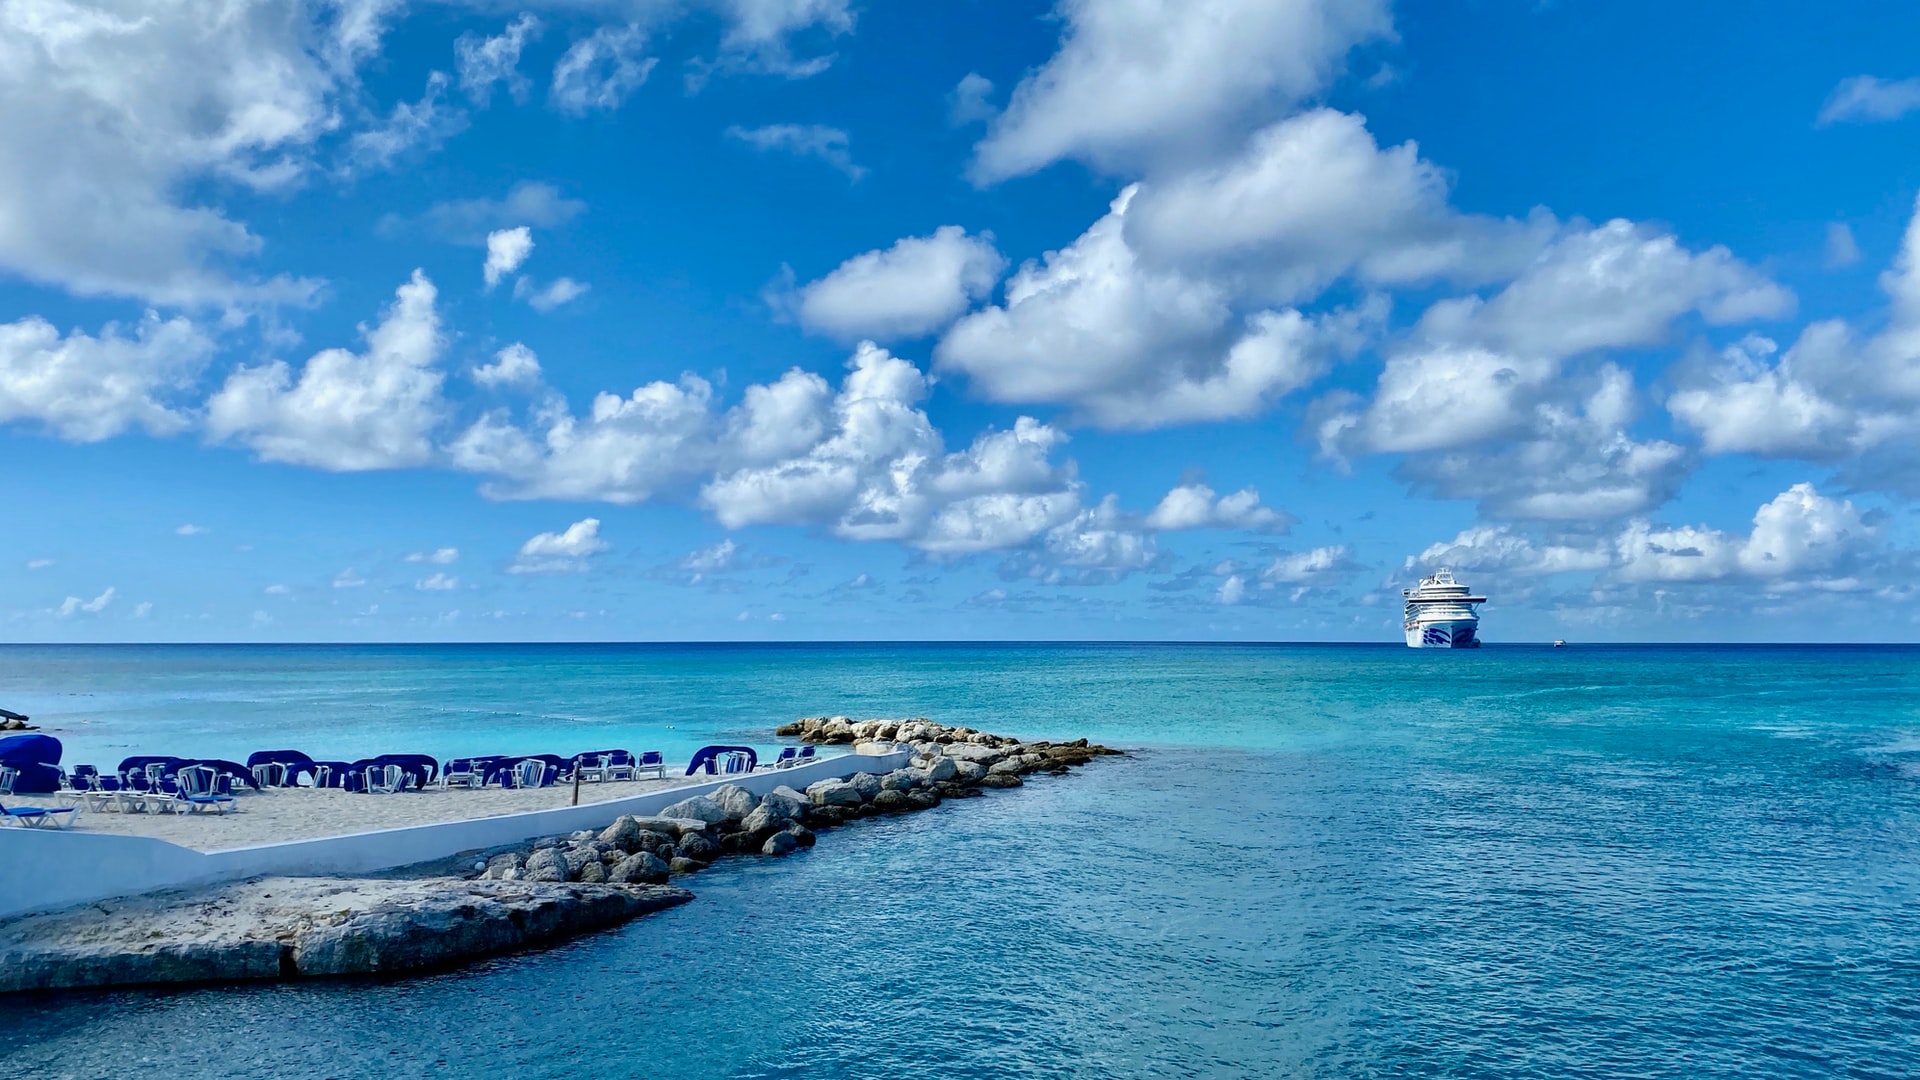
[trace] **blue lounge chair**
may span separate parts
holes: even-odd
[[[178,772],[179,792],[175,797],[182,806],[177,807],[182,813],[204,810],[222,814],[230,812],[235,808],[236,799],[231,795],[218,793],[217,786],[223,774],[221,770],[206,765],[197,765],[184,768]]]
[[[773,763],[774,767],[778,769],[788,768],[797,762],[797,749],[790,746],[783,749]]]
[[[28,807],[10,808],[0,804],[0,823],[28,827],[64,827],[72,818],[65,816],[75,814],[74,808],[69,807],[53,808],[34,808]]]
[[[645,751],[640,755],[639,763],[633,772],[636,779],[650,772],[657,778],[664,779],[665,775],[665,764],[662,752],[656,751]]]

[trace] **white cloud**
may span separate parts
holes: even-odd
[[[205,534],[209,531],[207,528],[194,524],[189,523],[180,525],[174,530],[175,534],[184,537],[191,537]]]
[[[1428,567],[1444,566],[1463,571],[1483,571],[1531,576],[1568,572],[1591,572],[1607,568],[1612,561],[1609,547],[1575,543],[1535,543],[1508,524],[1476,526],[1462,531],[1450,541],[1436,542],[1408,561],[1409,569],[1415,562]]]
[[[678,568],[688,572],[688,584],[698,584],[708,575],[733,569],[738,563],[738,546],[732,539],[725,539],[718,543],[692,552],[680,560]]]
[[[1007,262],[994,247],[990,233],[970,237],[962,227],[949,225],[937,229],[931,236],[902,238],[889,248],[853,256],[828,275],[801,288],[792,300],[799,322],[808,329],[851,341],[864,337],[884,340],[919,337],[942,328],[992,291]]]
[[[1220,585],[1215,596],[1219,603],[1225,605],[1237,605],[1246,598],[1246,581],[1239,575],[1229,575]]]
[[[15,0],[0,9],[0,170],[0,268],[83,294],[123,294],[168,304],[306,302],[318,285],[309,280],[232,277],[226,268],[259,252],[263,241],[240,223],[194,197],[211,185],[273,192],[298,183],[309,167],[313,143],[341,123],[341,96],[368,41],[378,36],[377,21],[350,22],[336,7],[291,9],[265,0],[188,0],[162,5],[100,7],[46,0]]]
[[[459,579],[444,572],[436,572],[427,577],[415,581],[414,588],[418,591],[450,591],[459,588],[460,583]]]
[[[1825,252],[1825,263],[1830,268],[1840,268],[1851,265],[1859,260],[1861,253],[1851,228],[1846,223],[1834,222],[1827,225]]]
[[[76,330],[62,338],[54,326],[38,316],[0,325],[0,423],[30,421],[71,442],[98,442],[136,427],[155,435],[173,435],[188,426],[188,416],[164,400],[168,395],[188,390],[214,350],[214,342],[187,318],[162,319],[150,311],[127,338],[116,324],[108,323],[97,338]]]
[[[1172,488],[1147,516],[1144,523],[1150,530],[1165,531],[1213,528],[1274,532],[1285,531],[1293,522],[1289,516],[1269,507],[1261,506],[1258,491],[1251,486],[1225,496],[1216,497],[1214,490],[1202,483],[1188,483]]]
[[[523,299],[538,312],[547,313],[574,300],[590,291],[590,285],[563,276],[540,288],[528,278],[522,277],[516,281],[514,295],[516,299]]]
[[[403,559],[406,563],[448,565],[458,561],[460,553],[456,547],[442,547],[429,551],[408,553]]]
[[[976,73],[970,72],[959,81],[948,97],[948,122],[956,127],[988,119],[998,112],[989,99],[995,86],[990,80]]]
[[[1895,120],[1920,109],[1920,78],[1886,81],[1872,76],[1862,75],[1843,79],[1827,97],[1815,122],[1820,126],[1849,122],[1865,123]]]
[[[517,574],[585,571],[592,556],[607,550],[612,546],[599,536],[601,521],[590,517],[574,523],[561,532],[546,532],[538,534],[526,541],[520,548],[515,562],[508,568],[508,572]]]
[[[512,228],[497,230],[488,234],[486,238],[486,256],[483,268],[483,277],[486,288],[492,289],[507,275],[519,269],[529,256],[534,246],[530,229],[524,225]]]
[[[1811,485],[1801,482],[1757,510],[1751,532],[1743,538],[1702,526],[1657,528],[1644,521],[1631,522],[1616,541],[1615,576],[1628,582],[1695,582],[1742,578],[1773,582],[1832,585],[1843,578],[1875,534],[1851,502],[1822,496]]]
[[[143,619],[149,617],[154,606],[151,602],[143,601],[135,605],[131,613],[131,617],[135,619]]]
[[[497,83],[505,83],[514,100],[524,102],[530,90],[530,82],[518,69],[521,52],[527,42],[538,36],[542,28],[541,21],[530,13],[522,13],[497,36],[486,37],[471,33],[462,34],[455,44],[461,87],[475,104],[484,107],[490,103],[493,86]]]
[[[108,587],[101,594],[90,600],[68,595],[54,612],[57,617],[68,618],[80,613],[97,614],[106,609],[114,600],[117,590],[113,587]]]
[[[366,332],[367,351],[358,354],[337,347],[313,355],[296,377],[284,360],[236,370],[207,404],[207,433],[213,441],[242,441],[262,459],[344,472],[423,465],[434,456],[430,436],[445,408],[440,389],[445,375],[435,366],[445,345],[435,304],[436,290],[422,272],[416,270],[410,282],[401,286],[383,321]]]
[[[1292,117],[1255,133],[1240,152],[1223,163],[1145,185],[1126,214],[1126,240],[1147,262],[1230,275],[1241,290],[1284,303],[1316,295],[1335,279],[1350,273],[1372,284],[1412,284],[1445,277],[1471,284],[1506,277],[1521,270],[1550,237],[1555,222],[1541,211],[1529,223],[1459,214],[1448,205],[1449,183],[1443,171],[1421,158],[1412,141],[1381,152],[1360,116],[1322,108]]]
[[[267,586],[262,591],[268,595],[286,595],[290,594],[291,590],[287,585],[279,583],[275,583]]]
[[[1259,574],[1262,583],[1294,585],[1327,584],[1344,578],[1361,568],[1352,558],[1346,545],[1334,545],[1313,548],[1307,551],[1281,554]]]
[[[1138,187],[1130,187],[1113,201],[1110,212],[1068,247],[1026,264],[1007,282],[1004,302],[962,318],[943,337],[935,354],[940,368],[967,373],[975,388],[998,402],[1072,404],[1083,419],[1106,428],[1143,428],[1257,415],[1279,397],[1316,379],[1339,353],[1357,346],[1362,325],[1380,316],[1377,304],[1308,318],[1295,310],[1269,310],[1236,319],[1229,288],[1209,279],[1141,265],[1124,239],[1124,224]]]
[[[520,226],[550,229],[564,225],[586,211],[586,203],[565,197],[550,183],[524,181],[516,184],[500,199],[479,198],[447,201],[435,204],[414,220],[391,215],[382,219],[381,230],[394,235],[415,226],[450,242],[483,247],[491,233]]]
[[[337,589],[358,588],[367,584],[367,580],[353,568],[349,567],[343,570],[332,579],[332,587]]]
[[[30,570],[43,569],[55,565],[56,560],[49,558],[35,558],[26,562],[25,567]]]
[[[1308,98],[1326,86],[1351,46],[1393,33],[1385,0],[1185,0],[1181,3],[1060,0],[1056,10],[1066,24],[1059,52],[1015,88],[1008,107],[977,147],[971,173],[977,182],[988,183],[1035,171],[1062,158],[1075,158],[1115,171],[1211,148],[1259,121],[1262,113]]]
[[[416,102],[398,102],[382,124],[355,134],[349,141],[344,172],[351,175],[389,169],[400,158],[416,150],[430,152],[467,127],[467,115],[461,110],[448,108],[440,101],[450,82],[444,72],[431,72],[421,98]]]
[[[834,36],[851,32],[854,20],[850,0],[714,0],[729,23],[722,39],[720,67],[781,75],[791,78],[806,78],[825,70],[835,58],[830,54],[802,59],[792,55],[790,40],[798,32],[816,28]]]
[[[864,176],[867,170],[853,162],[850,153],[850,138],[844,130],[820,125],[776,124],[750,129],[735,124],[726,130],[726,136],[746,143],[761,151],[780,150],[804,157],[816,157],[844,173],[849,179],[857,181]]]
[[[623,27],[605,26],[573,44],[554,67],[550,93],[551,105],[562,112],[581,115],[595,109],[616,110],[629,94],[645,82],[658,59],[640,56],[646,42],[645,34],[636,24]]]
[[[536,354],[523,344],[515,342],[497,351],[493,362],[474,368],[471,374],[474,381],[482,386],[495,387],[537,384],[541,378],[541,368]]]

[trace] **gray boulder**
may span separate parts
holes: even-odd
[[[971,761],[953,761],[955,770],[954,781],[963,784],[975,784],[988,774],[988,768],[984,765]]]
[[[598,839],[621,849],[629,851],[641,849],[640,835],[645,831],[638,820],[630,815],[622,815],[598,834]]]
[[[607,882],[609,878],[608,869],[604,863],[598,860],[585,864],[576,876],[578,882],[598,884]]]
[[[807,813],[810,803],[806,795],[787,786],[783,785],[776,788],[761,799],[760,805],[765,806],[770,804],[785,807],[793,818],[803,818]]]
[[[855,790],[862,801],[872,801],[883,789],[880,778],[870,773],[858,773],[847,781]]]
[[[1027,770],[1021,758],[1009,757],[993,764],[988,770],[989,775],[1017,775]]]
[[[1025,784],[1017,774],[1010,773],[991,772],[979,782],[979,786],[989,788],[1013,788],[1020,787]]]
[[[759,805],[760,799],[742,787],[729,784],[718,789],[708,796],[725,811],[728,816],[723,820],[734,821],[742,820]]]
[[[649,853],[640,852],[618,862],[607,875],[608,882],[618,884],[664,884],[670,870],[666,862]]]
[[[992,765],[1005,757],[1005,753],[999,749],[983,745],[967,744],[952,744],[944,747],[944,756],[951,758],[958,762],[968,762],[986,766]]]
[[[949,757],[942,755],[927,762],[923,767],[927,779],[932,782],[941,782],[953,779],[958,774],[958,763]]]
[[[539,882],[567,882],[571,872],[563,849],[556,847],[536,849],[527,859],[523,871],[523,876],[529,880]]]
[[[783,832],[793,836],[800,847],[813,847],[817,841],[816,835],[805,826],[796,822],[789,825]]]
[[[641,817],[636,819],[644,830],[661,833],[677,839],[691,833],[703,833],[710,827],[710,823],[702,819],[668,816],[664,814],[653,817]]]
[[[722,850],[716,842],[702,834],[691,834],[681,840],[678,846],[672,850],[675,857],[684,858],[703,863],[709,863],[720,856]]]
[[[912,806],[906,793],[898,790],[884,789],[873,798],[872,805],[880,810],[890,813],[901,813],[910,810]]]
[[[779,857],[790,854],[799,847],[798,839],[791,833],[782,831],[774,834],[766,840],[760,850],[763,855]]]
[[[796,819],[784,804],[774,803],[763,803],[752,811],[741,823],[741,831],[753,835],[761,837],[784,828]]]
[[[836,778],[817,782],[806,789],[806,794],[813,804],[820,806],[856,806],[863,801],[860,791],[850,783]]]
[[[706,868],[706,864],[689,859],[678,857],[669,860],[669,869],[672,874],[686,874],[695,873]]]
[[[695,796],[663,808],[660,817],[697,820],[706,825],[713,825],[730,820],[729,811],[711,796]]]
[[[932,789],[920,789],[905,793],[912,809],[919,810],[930,809],[939,805],[942,797]]]
[[[577,845],[559,850],[565,863],[569,880],[579,880],[579,875],[586,865],[599,862],[600,852],[585,845]]]
[[[525,856],[518,852],[507,852],[493,857],[489,860],[481,876],[488,880],[519,880],[523,875],[523,868],[525,864]]]
[[[919,786],[920,780],[908,769],[899,769],[886,774],[880,779],[883,790],[910,791]]]

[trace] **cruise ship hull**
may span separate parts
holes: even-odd
[[[1426,621],[1408,624],[1406,628],[1406,644],[1412,648],[1477,648],[1480,644],[1477,635],[1478,618]]]

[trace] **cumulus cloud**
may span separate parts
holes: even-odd
[[[446,565],[457,562],[460,554],[458,549],[454,547],[442,547],[430,551],[409,553],[404,557],[404,561],[410,563],[420,563]]]
[[[997,112],[989,99],[995,86],[990,80],[976,73],[970,72],[959,81],[948,97],[948,122],[956,127],[988,119]]]
[[[1463,571],[1484,571],[1525,576],[1537,576],[1568,572],[1589,572],[1601,570],[1612,564],[1611,551],[1606,544],[1553,542],[1537,543],[1510,524],[1477,525],[1464,530],[1448,541],[1435,542],[1407,561],[1407,566],[1448,567]]]
[[[977,147],[970,174],[983,185],[1034,171],[1063,158],[1077,158],[1103,169],[1120,170],[1210,148],[1256,124],[1262,113],[1303,100],[1327,86],[1349,48],[1393,33],[1385,0],[1187,0],[1181,3],[1102,3],[1097,0],[1061,0],[1056,9],[1065,26],[1059,52],[1015,87],[1008,107]]]
[[[710,575],[734,569],[739,563],[739,546],[730,538],[690,553],[678,561],[678,569],[686,573],[687,584],[698,584]]]
[[[1155,532],[1209,528],[1275,532],[1283,532],[1291,526],[1293,519],[1280,511],[1260,505],[1260,495],[1254,487],[1248,487],[1228,495],[1216,497],[1214,490],[1203,483],[1188,483],[1172,488],[1145,518],[1144,524]]]
[[[1144,186],[1126,216],[1126,240],[1148,262],[1231,276],[1238,289],[1284,303],[1313,296],[1348,273],[1372,284],[1403,285],[1446,279],[1472,284],[1504,278],[1522,270],[1548,240],[1557,224],[1542,211],[1526,222],[1462,214],[1449,206],[1449,183],[1443,171],[1421,157],[1412,141],[1382,152],[1360,116],[1323,108],[1292,117],[1256,132],[1236,155],[1208,168],[1191,169]]]
[[[861,180],[867,170],[853,161],[850,152],[850,136],[843,130],[822,125],[777,124],[753,128],[734,125],[725,130],[728,137],[745,143],[763,152],[778,150],[804,157],[816,157],[843,173],[851,180]]]
[[[475,367],[471,374],[474,381],[482,386],[497,387],[538,384],[542,371],[536,354],[524,344],[516,342],[496,351],[493,362]]]
[[[611,545],[599,536],[601,521],[590,517],[574,523],[561,532],[543,532],[529,539],[520,548],[515,561],[507,571],[516,574],[574,572],[587,569],[593,556],[609,549]]]
[[[262,459],[344,472],[423,465],[434,457],[430,435],[441,419],[445,404],[439,392],[445,375],[436,366],[445,345],[435,304],[437,290],[421,271],[416,271],[409,282],[401,286],[383,321],[366,333],[366,350],[360,354],[336,347],[313,355],[297,375],[283,360],[235,370],[207,403],[206,431],[211,440],[243,442]]]
[[[1829,95],[1823,104],[1816,121],[1820,127],[1839,123],[1869,123],[1895,120],[1920,109],[1920,77],[1889,81],[1866,75],[1844,78]]]
[[[504,83],[514,100],[525,102],[531,89],[530,81],[520,72],[518,67],[522,51],[527,42],[538,36],[543,27],[540,20],[530,13],[522,13],[497,36],[484,36],[471,33],[462,34],[455,44],[461,88],[477,106],[490,105],[494,84]]]
[[[1697,358],[1675,370],[1666,409],[1684,426],[1698,433],[1708,454],[1740,453],[1842,464],[1849,482],[1904,492],[1917,490],[1910,463],[1920,431],[1920,205],[1918,201],[1898,254],[1879,282],[1889,301],[1883,325],[1877,333],[1863,337],[1842,320],[1811,323],[1783,353],[1772,340],[1753,334],[1709,359]]]
[[[416,580],[414,584],[415,590],[428,592],[439,591],[450,591],[458,589],[460,585],[459,578],[443,572],[435,572],[427,577]]]
[[[353,568],[349,567],[343,570],[332,579],[332,587],[338,589],[358,588],[367,585],[367,580]]]
[[[0,6],[0,116],[0,207],[0,268],[83,294],[122,294],[171,305],[310,301],[318,282],[281,277],[265,281],[237,271],[263,244],[244,224],[188,196],[209,184],[272,192],[294,186],[308,172],[315,143],[340,123],[342,90],[355,85],[353,70],[379,32],[378,19],[350,19],[341,7],[288,8],[261,0],[190,0],[131,11],[32,0]]]
[[[1851,228],[1843,222],[1834,222],[1827,225],[1825,252],[1825,263],[1830,268],[1842,268],[1853,264],[1859,260],[1861,253]]]
[[[487,288],[492,289],[506,276],[518,270],[529,256],[534,246],[530,228],[524,226],[490,232],[486,238],[486,255],[483,267],[483,279]]]
[[[1296,310],[1261,310],[1243,318],[1234,313],[1230,289],[1212,279],[1142,265],[1125,241],[1124,224],[1138,188],[1130,187],[1114,200],[1109,213],[1069,246],[1023,266],[1006,284],[1004,302],[967,315],[948,330],[935,352],[938,366],[963,373],[989,399],[1012,403],[1062,403],[1076,407],[1080,418],[1107,428],[1144,428],[1257,415],[1279,397],[1320,377],[1336,356],[1357,346],[1363,325],[1381,314],[1377,304],[1310,317]]]
[[[174,531],[176,535],[184,537],[191,537],[205,534],[209,531],[207,528],[194,524],[189,523],[178,526]]]
[[[905,237],[887,249],[871,251],[850,258],[826,276],[803,287],[788,300],[803,327],[847,340],[870,338],[882,340],[919,337],[944,327],[992,290],[1007,262],[994,247],[991,234],[969,235],[962,227],[943,226],[927,237]]]
[[[644,83],[658,60],[640,55],[646,44],[646,36],[638,25],[604,26],[570,46],[553,69],[549,99],[554,108],[564,113],[583,115],[592,110],[616,110],[631,92]]]
[[[0,424],[26,421],[69,441],[98,442],[137,427],[157,436],[175,434],[188,426],[191,418],[171,399],[190,389],[216,348],[213,339],[186,317],[163,319],[150,311],[127,335],[118,324],[108,323],[96,337],[76,330],[64,336],[46,320],[35,316],[0,325]]]

